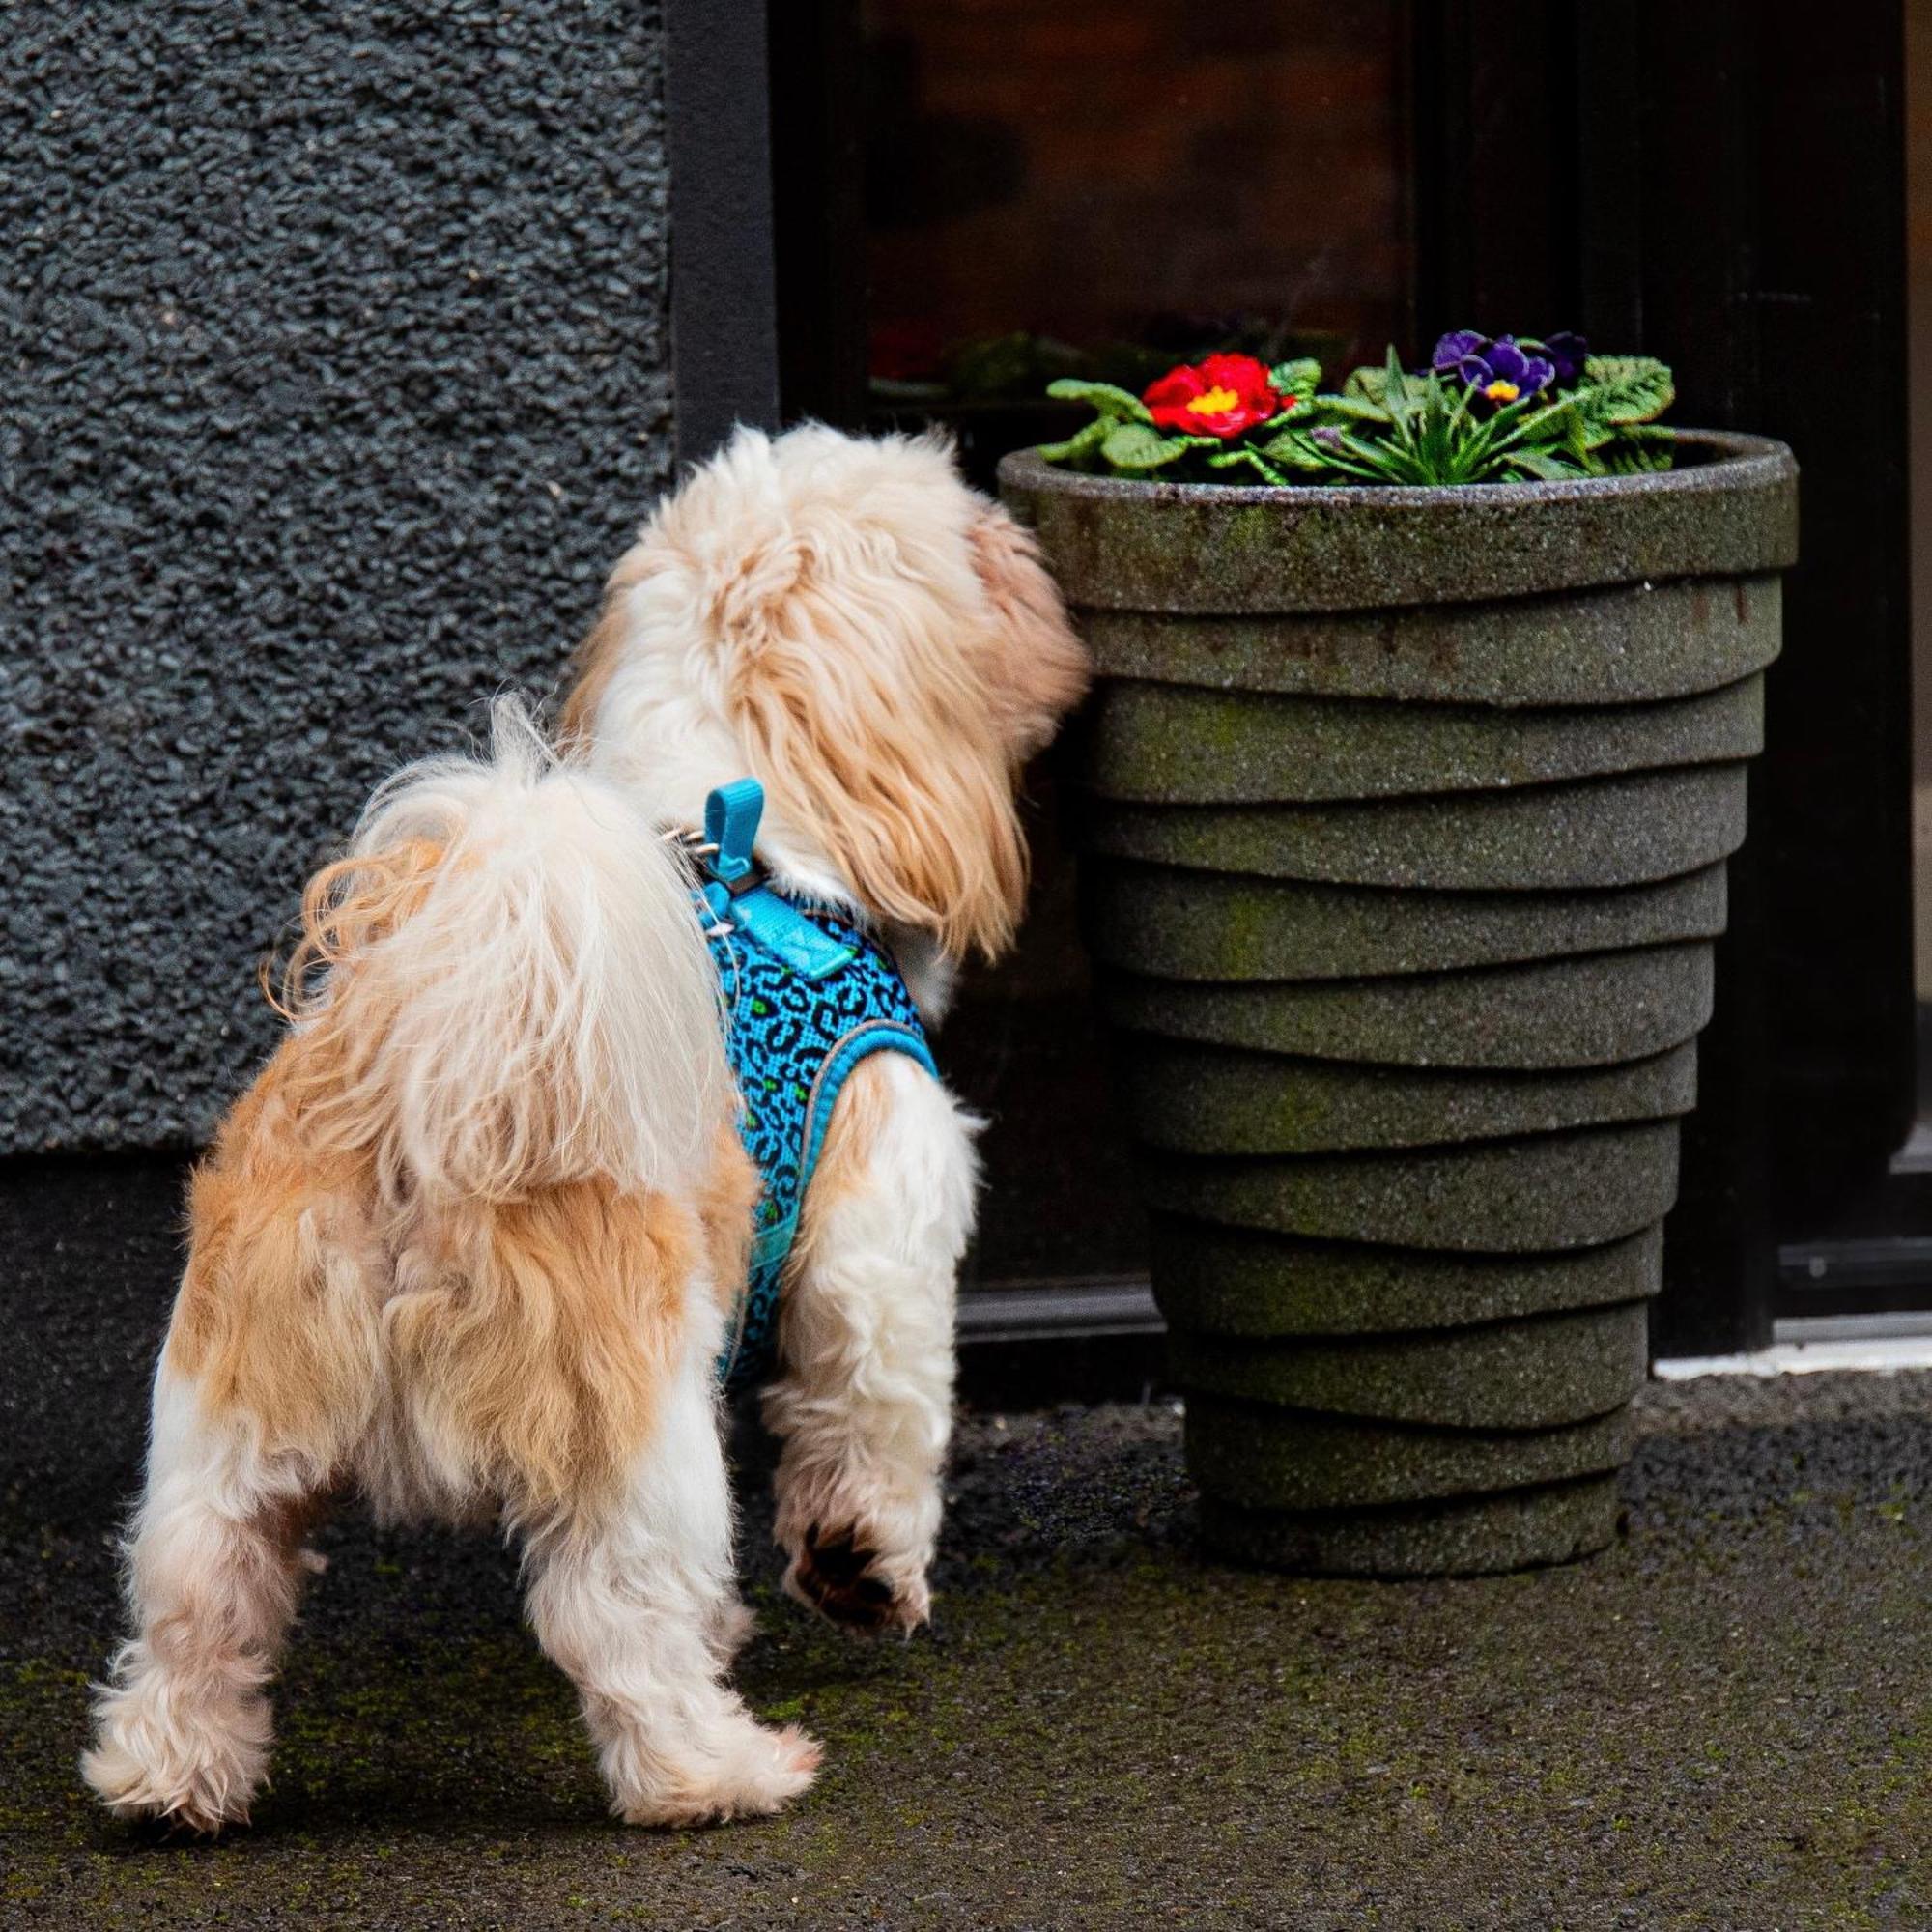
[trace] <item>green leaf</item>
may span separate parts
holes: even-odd
[[[1587,473],[1581,467],[1569,458],[1545,449],[1521,448],[1511,453],[1510,466],[1537,480],[1546,481],[1572,480]]]
[[[1097,416],[1072,437],[1063,441],[1039,445],[1036,453],[1049,464],[1075,465],[1095,452],[1115,424],[1115,419],[1104,416]]]
[[[1567,440],[1580,431],[1581,418],[1571,396],[1565,396],[1551,404],[1530,397],[1497,412],[1492,421],[1496,433],[1495,446],[1499,449]]]
[[[1223,469],[1244,467],[1254,469],[1264,481],[1277,486],[1287,486],[1292,480],[1264,456],[1260,450],[1250,445],[1237,445],[1207,458],[1209,468]]]
[[[1378,403],[1346,391],[1318,394],[1309,398],[1305,407],[1314,420],[1340,420],[1385,425],[1389,420],[1388,412]]]
[[[1363,365],[1350,372],[1344,383],[1341,394],[1346,397],[1387,410],[1390,389],[1388,365]],[[1398,398],[1416,398],[1430,379],[1404,374],[1397,394]],[[1400,368],[1392,350],[1388,361]]]
[[[1373,480],[1378,471],[1364,467],[1360,460],[1348,454],[1339,438],[1331,441],[1318,440],[1312,433],[1316,425],[1298,422],[1294,426],[1280,430],[1258,445],[1261,454],[1269,462],[1306,476],[1345,477],[1359,480]]]
[[[1345,381],[1339,399],[1343,403],[1369,407],[1386,415],[1390,414],[1388,368],[1378,365],[1364,365],[1352,371]],[[1396,394],[1399,400],[1419,400],[1433,378],[1405,374]],[[1338,398],[1322,397],[1325,404]]]
[[[1312,425],[1297,424],[1280,429],[1255,445],[1261,454],[1270,462],[1311,471],[1321,471],[1331,468],[1331,455],[1312,436]]]
[[[1666,470],[1673,466],[1668,452],[1658,453],[1612,444],[1602,452],[1603,473],[1613,476],[1628,476]]]
[[[1320,386],[1321,372],[1320,361],[1313,358],[1296,358],[1272,365],[1268,373],[1270,384],[1278,391],[1301,399],[1311,397]]]
[[[1628,427],[1615,440],[1601,451],[1601,463],[1604,473],[1623,475],[1648,473],[1667,470],[1673,467],[1675,432],[1662,425],[1646,424]]]
[[[1351,371],[1345,380],[1341,394],[1345,398],[1358,401],[1379,411],[1383,406],[1386,390],[1386,373],[1384,369],[1372,365],[1362,365]]]
[[[1573,392],[1573,399],[1587,423],[1594,425],[1632,425],[1651,422],[1663,413],[1675,400],[1674,383],[1668,366],[1654,358],[1641,356],[1616,357],[1591,356],[1585,359],[1583,386]]]
[[[1346,455],[1359,465],[1365,476],[1379,481],[1416,481],[1412,454],[1392,440],[1369,441],[1345,431],[1340,438]]]
[[[1186,453],[1193,440],[1165,437],[1147,424],[1139,422],[1112,422],[1099,448],[1105,462],[1116,469],[1138,473],[1151,471],[1175,461]]]
[[[1415,409],[1426,402],[1427,398],[1415,396],[1410,390],[1408,378],[1403,368],[1394,346],[1390,345],[1387,351],[1381,400],[1398,426],[1405,426],[1412,420]]]
[[[1049,384],[1046,393],[1054,399],[1087,403],[1107,417],[1151,425],[1151,417],[1147,406],[1129,391],[1109,384],[1063,377]]]

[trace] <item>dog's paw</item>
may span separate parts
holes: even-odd
[[[617,1798],[612,1809],[624,1823],[660,1829],[688,1829],[774,1814],[810,1786],[823,1756],[820,1745],[799,1728],[767,1729],[747,1717],[728,1739],[711,1739],[704,1757],[661,1787],[644,1794]]]
[[[127,1822],[144,1822],[213,1838],[228,1827],[248,1825],[253,1778],[247,1770],[228,1766],[217,1759],[169,1766],[152,1764],[111,1737],[83,1755],[81,1776],[112,1816]]]
[[[213,1694],[204,1678],[174,1676],[156,1667],[141,1645],[130,1645],[116,1665],[126,1672],[123,1682],[101,1689],[97,1699],[98,1733],[94,1746],[80,1760],[81,1776],[112,1814],[126,1821],[148,1820],[209,1836],[249,1821],[250,1802],[266,1777],[271,1719],[268,1699],[258,1693]]]
[[[908,1634],[930,1619],[930,1594],[923,1575],[894,1577],[895,1567],[872,1546],[865,1531],[849,1526],[828,1533],[815,1523],[809,1526],[785,1573],[784,1587],[795,1600],[845,1628],[869,1633],[898,1630]]]

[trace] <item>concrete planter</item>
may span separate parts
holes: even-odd
[[[1188,1446],[1209,1540],[1229,1552],[1282,1566],[1377,1575],[1485,1571],[1560,1560],[1599,1548],[1612,1535],[1627,1406],[1645,1371],[1646,1302],[1660,1285],[1662,1218],[1675,1197],[1678,1122],[1694,1102],[1694,1037],[1712,1010],[1711,945],[1725,923],[1724,862],[1745,837],[1747,761],[1761,746],[1762,672],[1779,650],[1779,572],[1796,557],[1796,465],[1776,442],[1687,433],[1675,471],[1634,479],[1445,490],[1218,489],[1086,478],[1017,454],[1001,466],[1005,498],[1038,532],[1100,674],[1084,744],[1083,894],[1103,1003],[1120,1035],[1122,1093],[1148,1158],[1154,1283],[1188,1402]]]

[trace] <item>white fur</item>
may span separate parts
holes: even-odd
[[[699,1274],[690,1285],[686,1351],[660,1429],[613,1506],[533,1524],[525,1542],[530,1620],[545,1650],[577,1686],[615,1814],[629,1824],[683,1826],[775,1810],[810,1783],[820,1753],[799,1730],[761,1727],[724,1679],[745,1622],[735,1587],[730,1499],[716,1413],[715,1361],[723,1331],[711,1284]],[[98,1687],[97,1742],[81,1765],[85,1778],[117,1816],[158,1816],[204,1833],[245,1820],[267,1774],[272,1724],[266,1688],[274,1671],[309,1562],[298,1542],[299,1508],[313,1492],[314,1473],[298,1461],[264,1458],[246,1426],[209,1421],[198,1392],[163,1357],[156,1378],[148,1488],[128,1547],[128,1594],[140,1633],[114,1657],[110,1683]]]
[[[766,1731],[723,1679],[743,1626],[736,1596],[730,1492],[716,1413],[716,1357],[724,1332],[707,1292],[702,1305],[694,1297],[691,1342],[657,1444],[640,1460],[620,1507],[607,1517],[559,1524],[532,1536],[527,1550],[529,1619],[545,1650],[576,1684],[616,1816],[633,1824],[681,1825],[774,1810],[810,1784],[819,1750],[797,1730]]]
[[[753,772],[751,757],[727,721],[720,667],[710,650],[688,641],[705,629],[702,588],[674,574],[664,572],[616,592],[625,623],[624,653],[598,707],[588,756],[593,770],[629,791],[639,808],[666,828],[701,826],[705,799],[712,788]],[[806,830],[787,821],[781,803],[768,796],[758,834],[759,855],[788,886],[816,898],[857,910],[856,897],[832,858]]]
[[[873,618],[876,629],[944,623],[951,609],[983,604],[964,537],[984,503],[961,483],[946,446],[929,439],[857,440],[810,423],[775,440],[744,428],[661,505],[611,589],[624,636],[622,654],[597,706],[588,755],[594,769],[620,783],[662,825],[696,826],[708,791],[734,777],[766,776],[733,725],[726,693],[732,662],[720,640],[753,609],[778,599],[847,546],[877,556],[890,549],[897,568],[875,572]],[[757,849],[779,882],[796,894],[867,915],[868,911],[838,854],[786,811],[785,801],[769,786]],[[881,921],[921,1013],[937,1025],[951,1000],[958,967],[926,935]],[[841,676],[838,656],[828,651],[822,670],[829,680]]]
[[[980,1123],[917,1064],[899,1055],[878,1060],[890,1100],[889,1116],[858,1186],[825,1212],[807,1262],[787,1287],[780,1317],[783,1375],[764,1398],[767,1423],[782,1440],[776,1539],[792,1556],[786,1586],[799,1595],[799,1559],[809,1532],[853,1531],[855,1543],[875,1552],[871,1571],[891,1586],[895,1621],[909,1628],[930,1614],[926,1578],[942,1516],[941,1480],[952,1424],[956,1270],[973,1230],[978,1169],[972,1141]]]
[[[555,761],[517,703],[503,699],[495,709],[492,763],[442,757],[410,767],[378,792],[361,820],[351,852],[368,857],[419,838],[447,848],[424,905],[357,963],[367,996],[395,1010],[370,1053],[363,1082],[394,1111],[401,1155],[417,1186],[452,1197],[496,1199],[532,1184],[604,1174],[633,1188],[682,1191],[709,1161],[731,1091],[720,1036],[717,981],[689,900],[690,881],[673,848],[655,838],[632,793]]]
[[[531,1624],[577,1688],[618,1816],[674,1825],[774,1810],[811,1780],[818,1748],[799,1733],[759,1727],[725,1680],[747,1619],[733,1590],[730,1508],[713,1375],[723,1323],[708,1264],[688,1264],[682,1310],[651,1331],[662,1383],[599,1477],[543,1448],[495,1449],[473,1424],[531,1384],[523,1356],[511,1391],[437,1368],[480,1329],[493,1361],[523,1320],[572,1365],[533,1416],[629,1416],[623,1380],[573,1411],[585,1349],[627,1366],[645,1324],[613,1332],[544,1284],[639,1280],[629,1264],[602,1276],[548,1259],[505,1304],[477,1299],[505,1217],[586,1181],[660,1202],[699,1248],[732,1095],[711,967],[668,829],[696,826],[711,787],[760,770],[733,719],[731,692],[769,647],[761,742],[809,796],[796,752],[832,745],[864,760],[846,792],[797,810],[772,796],[758,847],[781,888],[846,908],[883,932],[929,1020],[948,1003],[960,949],[1007,942],[1025,880],[1011,779],[1083,681],[1078,648],[1023,536],[959,480],[943,446],[929,440],[857,440],[812,426],[774,441],[747,431],[665,503],[612,582],[611,661],[570,763],[558,764],[516,705],[498,707],[491,762],[431,760],[380,791],[357,832],[336,923],[310,932],[327,970],[298,1003],[322,1076],[276,1090],[271,1067],[230,1122],[210,1186],[247,1189],[258,1140],[280,1191],[249,1226],[290,1279],[273,1316],[327,1331],[327,1364],[295,1353],[297,1391],[259,1400],[301,1411],[307,1435],[198,1389],[165,1351],[156,1379],[148,1486],[128,1549],[136,1635],[117,1656],[84,1775],[112,1809],[213,1830],[244,1816],[267,1769],[270,1679],[298,1597],[305,1509],[328,1483],[352,1475],[378,1505],[461,1516],[496,1504],[525,1538]],[[915,1063],[887,1056],[861,1068],[886,1118],[869,1144],[856,1140],[835,1191],[814,1197],[780,1320],[782,1372],[766,1410],[782,1442],[777,1524],[794,1592],[834,1611],[839,1581],[812,1551],[842,1545],[849,1621],[912,1627],[925,1619],[952,1409],[954,1275],[973,1225],[976,1122]],[[382,1212],[335,1197],[302,1163],[369,1159]],[[406,1353],[395,1338],[413,1321],[430,1344]],[[556,1252],[589,1253],[591,1222]]]
[[[498,707],[492,764],[447,759],[411,769],[376,797],[354,850],[368,861],[423,840],[440,854],[408,913],[336,954],[303,1025],[344,1026],[356,1048],[342,1086],[299,1101],[272,1097],[210,1163],[218,1184],[245,1192],[255,1157],[267,1148],[265,1244],[218,1264],[245,1274],[271,1248],[288,1279],[272,1320],[327,1338],[327,1362],[303,1368],[288,1416],[213,1395],[179,1368],[174,1330],[155,1378],[147,1486],[126,1551],[135,1634],[114,1659],[82,1774],[111,1810],[212,1832],[244,1819],[266,1775],[271,1725],[267,1692],[305,1571],[299,1536],[312,1504],[350,1476],[379,1509],[471,1519],[494,1506],[526,1540],[531,1617],[547,1649],[577,1682],[619,1815],[633,1823],[690,1824],[773,1810],[811,1781],[818,1749],[798,1731],[762,1729],[724,1681],[744,1615],[736,1599],[714,1369],[724,1324],[694,1194],[709,1180],[732,1104],[712,972],[679,862],[623,794],[553,761],[518,709]],[[464,1397],[475,1385],[429,1350],[397,1353],[398,1327],[420,1306],[438,1322],[491,1278],[498,1219],[578,1179],[654,1201],[685,1263],[673,1355],[657,1355],[665,1391],[622,1484],[533,1498],[518,1468],[494,1465]],[[383,1205],[289,1179],[310,1146],[289,1120],[309,1107],[388,1165]],[[582,1306],[524,1274],[511,1314],[538,1330]],[[613,1330],[566,1337],[587,1352],[656,1343],[656,1332]],[[225,1278],[218,1269],[193,1287],[205,1299]]]
[[[966,533],[986,505],[961,483],[945,447],[924,439],[859,441],[812,424],[775,440],[745,429],[659,509],[613,580],[609,612],[621,639],[589,723],[591,767],[631,791],[643,814],[664,826],[699,824],[707,791],[738,775],[767,776],[732,721],[728,682],[789,590],[806,580],[845,592],[838,559],[864,553],[863,609],[847,609],[848,635],[825,639],[823,677],[841,678],[840,647],[892,651],[895,626],[953,627],[956,612],[984,606]],[[924,1619],[952,1405],[954,1275],[974,1223],[975,1122],[912,1062],[891,1065],[891,1112],[862,1191],[832,1213],[810,1259],[785,1285],[781,1326],[781,1378],[765,1399],[768,1422],[783,1439],[776,1529],[795,1595],[810,1536],[848,1536],[876,1554],[870,1570],[893,1588],[892,1620],[908,1627]],[[927,1023],[937,1025],[951,1002],[959,963],[927,934],[874,915],[839,855],[788,814],[770,784],[758,853],[782,890],[853,910],[882,932]]]
[[[194,1388],[174,1374],[164,1354],[156,1378],[148,1485],[128,1547],[128,1591],[139,1634],[113,1658],[111,1684],[99,1687],[97,1745],[83,1760],[83,1775],[110,1809],[120,1816],[160,1815],[202,1832],[243,1820],[266,1773],[272,1719],[266,1690],[298,1599],[299,1574],[298,1541],[267,1525],[307,1490],[305,1471],[270,1463],[239,1422],[213,1427],[204,1420]]]

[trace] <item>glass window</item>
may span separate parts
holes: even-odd
[[[863,0],[864,242],[870,417],[876,426],[941,420],[955,428],[969,471],[985,488],[1003,452],[1066,433],[1079,419],[1041,394],[1055,375],[1097,375],[1139,389],[1173,363],[1219,348],[1320,356],[1331,372],[1408,341],[1413,286],[1406,142],[1407,9],[1398,4],[1317,5],[1301,0],[1112,0],[1104,7],[1039,0]],[[989,1181],[977,1271],[981,1282],[1126,1275],[1142,1268],[1144,1236],[1128,1150],[1110,1104],[1050,757],[1032,778],[1035,897],[1019,954],[996,971],[973,973],[944,1039],[949,1075],[995,1122],[982,1144]]]

